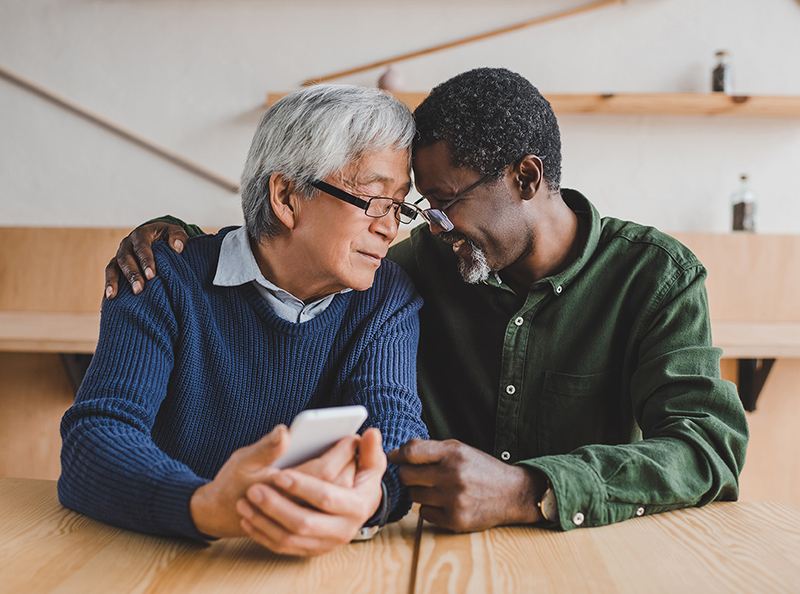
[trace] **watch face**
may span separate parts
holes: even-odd
[[[362,527],[352,540],[355,541],[362,541],[372,539],[380,530],[380,526],[373,526],[369,527]]]
[[[551,487],[548,487],[543,496],[541,502],[541,510],[544,517],[550,521],[556,521],[558,517],[558,509],[554,491]]]

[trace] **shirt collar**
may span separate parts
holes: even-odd
[[[598,246],[601,234],[601,219],[599,213],[591,202],[578,191],[567,189],[562,189],[561,194],[563,199],[569,208],[581,219],[589,225],[589,231],[585,242],[576,260],[562,272],[538,281],[550,283],[553,292],[560,296],[570,283],[587,264]]]
[[[222,243],[216,272],[213,282],[214,286],[237,286],[254,282],[267,290],[283,302],[295,302],[304,303],[287,291],[279,287],[264,277],[255,259],[250,245],[246,227],[244,225],[224,235]],[[347,288],[325,297],[318,301],[330,298],[334,295],[346,293],[353,289]]]
[[[561,189],[561,195],[563,200],[574,213],[589,224],[589,233],[585,243],[578,257],[573,263],[560,273],[541,279],[530,287],[540,287],[545,283],[549,284],[554,294],[558,296],[562,295],[570,282],[585,266],[595,251],[599,242],[601,234],[601,220],[599,213],[591,202],[579,192],[571,189]],[[508,286],[504,284],[499,274],[495,272],[490,275],[485,284],[495,287],[511,290]]]

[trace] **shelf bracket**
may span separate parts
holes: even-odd
[[[66,373],[74,394],[76,395],[82,381],[92,359],[93,354],[75,353],[60,353],[60,358],[63,366]]]
[[[737,385],[739,396],[746,411],[751,412],[756,411],[756,402],[764,385],[774,363],[776,359],[738,359],[738,380]]]

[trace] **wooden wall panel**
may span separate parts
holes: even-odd
[[[59,429],[61,416],[73,402],[73,392],[57,354],[0,353],[0,446],[0,475],[24,478],[57,479],[60,473],[60,456],[61,442]]]
[[[707,286],[712,320],[744,322],[800,322],[800,236],[764,235],[745,233],[723,234],[674,234],[674,236],[691,249],[708,270]]]
[[[104,268],[116,251],[120,240],[129,233],[129,229],[94,228],[90,229],[70,228],[26,228],[6,227],[0,229],[0,311],[99,312],[104,286]]]

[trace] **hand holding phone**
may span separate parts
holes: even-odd
[[[280,469],[296,466],[321,455],[342,438],[355,433],[361,426],[368,416],[366,408],[360,405],[347,406],[305,410],[298,414],[292,422],[289,428],[290,434],[290,444],[287,452],[271,465]]]

